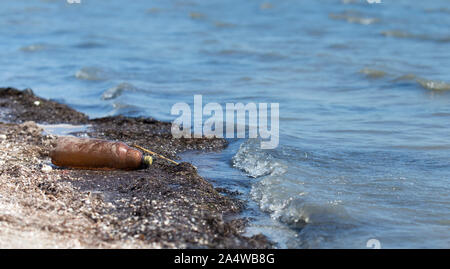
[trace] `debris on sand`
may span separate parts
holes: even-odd
[[[73,137],[69,136],[61,136],[63,137],[58,137],[56,147],[50,153],[51,160],[53,164],[60,167],[64,167],[84,169],[116,169],[133,170],[148,167],[152,162],[151,156],[144,156],[142,152],[129,146],[122,142],[102,140],[98,139]]]
[[[189,163],[173,164],[159,158],[146,169],[128,171],[114,170],[107,171],[51,168],[50,152],[56,145],[56,135],[46,133],[35,123],[67,123],[79,125],[91,124],[85,132],[76,135],[102,139],[122,141],[130,145],[137,144],[170,158],[176,158],[179,152],[190,149],[207,150],[219,150],[227,146],[224,139],[174,139],[170,132],[170,124],[146,118],[113,117],[89,120],[87,116],[64,105],[35,96],[31,90],[21,91],[11,88],[0,88],[0,110],[7,109],[6,117],[0,119],[0,157],[0,244],[0,248],[209,248],[271,248],[271,243],[262,235],[247,237],[242,234],[243,221],[237,217],[243,206],[243,202],[217,192],[210,183],[197,174],[196,169]],[[39,100],[39,107],[33,104]]]

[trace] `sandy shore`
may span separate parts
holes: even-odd
[[[236,217],[243,206],[243,202],[216,190],[209,182],[198,175],[196,169],[187,162],[177,166],[158,159],[148,169],[133,171],[102,171],[59,169],[50,166],[49,151],[53,147],[56,136],[43,131],[41,124],[55,124],[64,123],[91,126],[85,130],[73,134],[122,141],[128,144],[138,144],[171,158],[177,158],[177,153],[187,150],[221,150],[228,144],[222,139],[173,139],[170,133],[170,124],[149,118],[112,117],[90,120],[87,116],[64,105],[35,96],[31,90],[20,91],[12,88],[0,88],[0,248],[267,248],[272,246],[263,235],[248,237],[242,235],[247,221]]]

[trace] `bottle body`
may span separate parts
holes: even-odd
[[[130,147],[122,142],[116,142],[97,139],[70,137],[58,137],[56,148],[51,151],[50,155],[53,164],[57,166],[84,169],[122,169],[129,170],[138,169],[143,166],[143,154],[138,150]]]

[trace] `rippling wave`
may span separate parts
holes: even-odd
[[[35,52],[44,50],[48,48],[49,46],[45,44],[34,44],[26,46],[20,48],[21,51],[28,52]]]
[[[110,88],[104,92],[103,93],[101,98],[104,100],[108,100],[117,98],[118,97],[125,91],[130,91],[132,92],[136,90],[136,87],[129,83],[127,83],[123,82],[125,83],[120,83],[120,84],[114,87]]]
[[[376,23],[380,21],[380,19],[376,18],[368,17],[364,17],[361,13],[353,11],[345,11],[347,12],[337,13],[332,13],[328,16],[332,19],[337,20],[342,20],[346,21],[350,23],[354,23],[358,24],[367,25]]]
[[[109,77],[108,73],[104,70],[100,68],[96,67],[84,67],[75,73],[75,77],[78,79],[83,80],[97,81],[101,80],[105,80]]]
[[[118,114],[153,117],[172,122],[171,107],[178,102],[192,103],[194,94],[203,94],[203,102],[232,103],[280,103],[280,146],[274,150],[262,151],[258,140],[233,141],[225,156],[217,157],[211,164],[210,153],[201,161],[211,173],[207,176],[227,187],[237,187],[243,199],[249,199],[252,217],[259,216],[264,222],[250,224],[265,227],[274,234],[272,239],[284,247],[365,247],[368,238],[378,238],[385,247],[449,247],[450,237],[447,215],[450,210],[448,199],[450,170],[449,146],[450,85],[448,0],[418,1],[399,0],[370,5],[366,0],[303,1],[201,1],[129,1],[126,6],[120,0],[84,1],[79,5],[69,5],[64,1],[23,1],[5,0],[1,10],[0,79],[5,86],[33,89],[37,95],[65,103],[93,117]]]
[[[398,76],[392,80],[393,82],[410,81],[415,82],[423,88],[428,90],[435,91],[450,91],[450,83],[438,80],[432,80],[421,78],[416,75],[412,74],[406,74]],[[386,71],[375,69],[365,68],[361,70],[360,69],[360,73],[365,74],[368,78],[375,79],[380,79],[389,76],[391,77],[396,76],[392,73],[389,73]]]
[[[382,70],[379,70],[367,68],[365,68],[359,71],[367,76],[367,77],[372,78],[381,78],[386,76],[387,74],[388,73]]]
[[[287,167],[278,161],[274,158],[268,153],[260,148],[260,141],[255,139],[249,139],[241,145],[236,155],[232,158],[232,162],[233,166],[243,171],[250,177],[256,178],[267,175],[272,174],[280,175],[286,172]]]
[[[434,36],[426,34],[419,34],[411,33],[406,31],[398,30],[388,30],[390,31],[385,31],[381,32],[382,35],[388,37],[392,37],[410,39],[415,39],[420,40],[427,41],[444,42],[442,43],[450,42],[450,36],[442,36],[444,37],[438,36]]]
[[[429,90],[438,91],[450,91],[450,83],[443,82],[443,81],[432,80],[420,79],[415,80],[424,88]]]

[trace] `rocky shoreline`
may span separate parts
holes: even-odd
[[[171,158],[177,158],[178,153],[188,150],[220,150],[228,145],[224,139],[174,139],[170,132],[171,124],[148,118],[130,118],[121,116],[93,119],[62,104],[35,96],[29,88],[22,91],[12,88],[0,88],[0,248],[269,248],[273,245],[262,235],[247,237],[242,234],[246,224],[245,220],[238,218],[238,214],[244,206],[243,202],[228,195],[222,190],[216,189],[206,180],[198,175],[195,167],[188,163],[182,163],[177,166],[158,159],[148,169],[133,171],[104,171],[61,169],[50,166],[49,151],[54,145],[55,135],[43,132],[47,124],[63,124],[86,125],[86,129],[73,135],[123,141],[128,144],[137,144]]]

